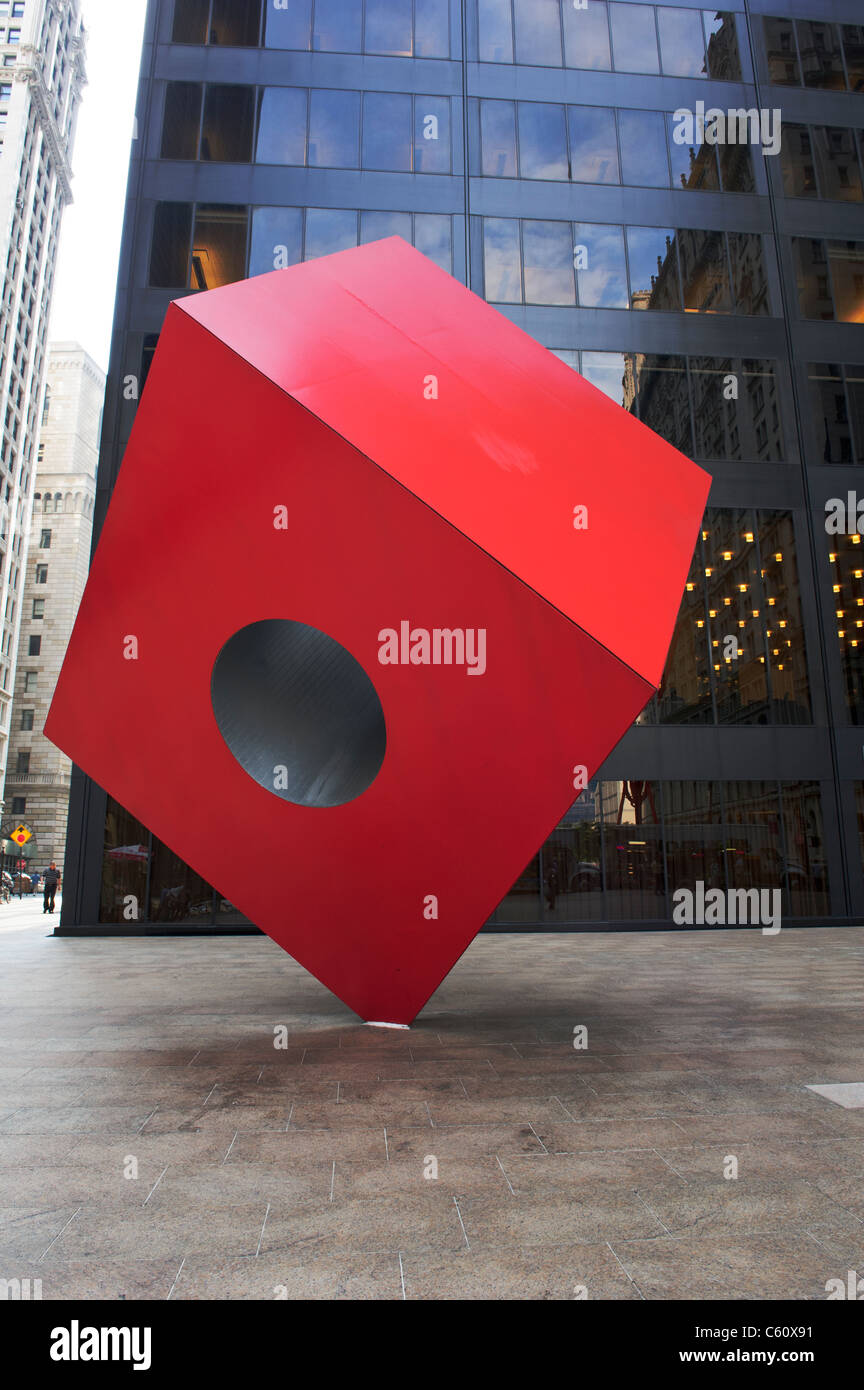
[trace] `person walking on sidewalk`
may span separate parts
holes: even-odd
[[[54,909],[56,891],[60,881],[60,875],[53,860],[44,874],[43,913],[53,913]]]

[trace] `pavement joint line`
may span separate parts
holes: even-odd
[[[255,1257],[259,1256],[262,1243],[263,1242],[264,1232],[271,1207],[271,1203],[268,1201],[265,1213]]]
[[[181,1261],[180,1265],[171,1287],[167,1296],[166,1301],[170,1301],[175,1288],[179,1279],[180,1274],[186,1261],[186,1256],[184,1256]]]
[[[166,1165],[157,1179],[144,1202],[142,1203],[142,1207],[146,1207],[149,1202],[150,1198],[153,1194],[167,1171],[170,1165]]]
[[[467,1249],[471,1249],[467,1234],[462,1217],[457,1198],[454,1194],[453,1199],[454,1204],[460,1224]]]
[[[642,1197],[638,1190],[634,1188],[633,1193],[641,1203],[650,1216],[659,1224],[667,1235],[672,1235],[666,1226],[662,1219],[649,1205]]]
[[[636,1290],[642,1300],[646,1302],[645,1297],[635,1280],[631,1276],[609,1241],[607,1240],[605,1243],[607,1247],[620,1266],[625,1275]]]
[[[239,1130],[234,1132],[234,1134],[230,1144],[221,1162],[220,1166],[224,1166],[238,1136]]]
[[[504,1178],[512,1195],[516,1195],[515,1191],[512,1186],[498,1154],[496,1154],[495,1157]]]
[[[63,1227],[51,1241],[37,1261],[38,1264],[43,1260],[57,1240],[65,1233],[65,1231],[75,1219],[82,1209],[80,1205]]]

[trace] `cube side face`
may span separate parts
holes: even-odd
[[[659,684],[710,483],[706,473],[545,350],[532,338],[397,237],[181,301],[181,308],[225,338],[243,356],[651,683]],[[642,555],[639,602],[633,601],[630,567]]]
[[[575,797],[574,768],[594,772],[652,693],[646,683],[431,510],[185,315],[171,311],[164,330],[113,497],[45,732],[95,780],[362,1017],[410,1022]],[[256,781],[230,750],[210,699],[214,665],[235,635],[262,621],[300,623],[326,635],[352,656],[375,688],[386,725],[386,749],[379,771],[363,793],[335,806],[297,805]],[[455,638],[450,661],[434,661],[434,632],[464,635],[464,662]],[[275,773],[288,760],[289,730],[266,746]],[[255,865],[235,847],[254,844]],[[397,634],[395,650],[380,634]],[[409,646],[398,649],[405,623]]]

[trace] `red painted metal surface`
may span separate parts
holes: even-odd
[[[409,1023],[574,799],[574,767],[593,773],[639,713],[659,679],[709,486],[704,473],[405,243],[391,239],[176,302],[170,307],[96,554],[45,732],[83,769],[364,1019]],[[210,698],[211,673],[220,648],[243,626],[268,618],[293,619],[324,631],[348,649],[375,684],[388,727],[384,764],[369,789],[350,803],[327,808],[294,806],[251,779],[219,733]],[[464,665],[380,664],[379,633],[407,621],[414,629],[486,630],[486,671],[472,676]],[[588,529],[572,526],[575,506],[587,507]],[[254,842],[256,865],[229,848]],[[274,509],[285,506],[288,529],[274,527]],[[129,636],[137,638],[138,659],[126,659]]]

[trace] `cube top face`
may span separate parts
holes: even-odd
[[[46,728],[49,737],[209,882],[364,1018],[409,1023],[575,798],[574,770],[594,771],[651,696],[650,685],[413,494],[185,314],[171,308],[120,473]],[[240,664],[253,678],[239,692],[218,675],[232,645],[275,633],[276,647],[252,643]],[[348,729],[338,746],[350,777],[328,765],[328,730],[312,716],[325,705]],[[435,633],[450,633],[450,659],[434,660]],[[353,688],[341,672],[357,666],[358,722],[352,724]],[[303,756],[300,783],[282,778],[297,762],[298,719]],[[291,707],[282,728],[273,714],[280,702]],[[336,670],[331,700],[324,676]]]
[[[651,684],[659,683],[710,482],[706,473],[581,378],[530,337],[396,236],[175,303],[222,342],[356,448]]]

